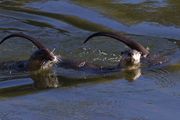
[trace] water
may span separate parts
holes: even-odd
[[[117,41],[105,37],[101,37],[84,45],[82,43],[88,35],[98,31],[119,31],[140,42],[145,46],[150,48],[151,52],[155,54],[159,54],[167,57],[169,61],[161,65],[156,65],[149,67],[146,66],[139,70],[133,71],[129,74],[121,72],[104,75],[100,74],[81,72],[70,69],[66,70],[57,67],[53,72],[48,72],[39,77],[42,86],[50,85],[58,88],[48,89],[36,89],[38,83],[33,84],[33,79],[37,78],[31,76],[27,73],[6,71],[0,71],[0,119],[5,120],[13,119],[18,120],[29,120],[33,119],[38,120],[61,119],[66,120],[89,120],[93,119],[102,120],[153,120],[157,119],[162,120],[179,120],[180,92],[180,49],[180,20],[179,22],[180,14],[180,2],[173,0],[151,0],[147,1],[143,0],[94,0],[90,1],[84,0],[31,0],[25,1],[21,0],[2,0],[0,3],[0,37],[2,38],[14,32],[22,32],[38,38],[48,47],[52,50],[55,48],[55,52],[67,58],[78,60],[84,60],[104,66],[117,64],[120,58],[120,52],[124,47]],[[0,62],[9,61],[27,60],[35,49],[30,42],[24,41],[21,39],[12,39],[0,46]],[[142,74],[134,80],[130,79],[137,72]]]

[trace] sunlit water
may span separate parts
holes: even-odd
[[[90,42],[85,45],[82,44],[86,37],[94,32],[101,31],[117,31],[122,32],[126,35],[140,42],[145,46],[150,48],[151,53],[168,57],[168,62],[161,65],[153,65],[149,67],[145,66],[135,72],[142,74],[136,80],[128,79],[131,77],[129,73],[118,72],[106,74],[90,73],[86,71],[78,71],[70,69],[54,68],[53,72],[48,72],[37,78],[42,80],[40,86],[46,86],[47,83],[54,89],[36,89],[38,83],[33,82],[34,77],[30,78],[29,73],[15,72],[8,70],[0,70],[0,119],[5,120],[13,119],[18,120],[49,120],[53,119],[68,120],[90,120],[94,119],[103,120],[171,120],[179,120],[180,92],[180,39],[180,13],[180,2],[171,0],[102,0],[60,0],[25,0],[2,0],[0,3],[0,35],[1,39],[13,32],[22,32],[40,39],[40,41],[52,50],[55,49],[55,53],[70,59],[86,61],[104,66],[109,65],[116,65],[121,57],[120,53],[124,48],[119,42],[105,37],[99,37]],[[36,48],[29,42],[14,38],[4,43],[0,48],[0,62],[10,61],[27,60]]]

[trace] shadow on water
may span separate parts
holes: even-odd
[[[171,26],[171,25],[175,26],[179,26],[180,25],[179,16],[180,9],[179,8],[179,2],[175,0],[159,0],[155,1],[153,0],[147,1],[143,0],[139,0],[133,1],[136,2],[138,3],[132,3],[134,2],[131,0],[104,0],[102,3],[102,0],[94,0],[90,2],[81,0],[75,0],[72,2],[74,2],[83,6],[91,7],[101,12],[107,16],[112,17],[119,21],[129,25],[136,24],[146,21],[149,22],[156,22],[160,24]]]
[[[91,22],[80,18],[76,16],[72,16],[63,14],[50,13],[38,10],[25,8],[18,7],[8,6],[0,6],[1,8],[14,11],[27,13],[28,14],[40,15],[46,17],[56,19],[67,23],[79,28],[80,29],[91,31],[108,31],[108,29],[107,29],[102,26]],[[38,24],[33,24],[32,20],[31,22],[26,21],[28,22],[25,23],[28,23],[32,25],[36,25],[35,26]],[[46,26],[48,25],[47,24],[41,23],[41,25],[46,25],[42,27],[47,27],[51,25]],[[63,31],[62,29],[61,31]]]
[[[39,25],[45,25],[42,27],[48,27],[59,30],[62,32],[66,31],[70,32],[83,30],[90,31],[106,31],[113,30],[120,31],[132,34],[146,35],[166,37],[170,38],[174,38],[176,39],[180,37],[178,28],[179,24],[179,9],[178,5],[179,5],[177,1],[170,0],[146,1],[137,0],[137,3],[133,3],[132,1],[128,1],[124,2],[121,0],[108,0],[102,1],[100,0],[88,2],[89,1],[74,0],[76,1],[36,1],[38,2],[30,1],[17,1],[13,2],[13,1],[6,3],[5,1],[0,4],[0,7],[2,11],[0,15],[16,18],[18,19],[18,23],[21,20],[28,24],[24,25],[31,25],[35,26],[38,24],[34,24],[34,22],[41,23]],[[67,24],[65,28],[63,24]],[[33,22],[27,22],[32,20]],[[88,7],[89,9],[84,8]]]

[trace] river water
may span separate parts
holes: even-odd
[[[99,37],[85,45],[81,44],[92,33],[100,31],[118,31],[138,41],[150,49],[151,53],[163,55],[169,60],[161,65],[153,65],[150,67],[146,66],[132,73],[111,73],[107,75],[92,74],[69,69],[56,68],[54,73],[45,73],[41,82],[48,78],[58,80],[54,85],[58,88],[46,89],[39,89],[34,86],[33,82],[33,78],[29,77],[28,73],[6,71],[0,70],[0,119],[5,120],[50,120],[54,119],[67,120],[152,120],[179,120],[180,116],[180,51],[180,2],[175,0],[91,0],[91,1],[85,0],[0,0],[0,39],[14,32],[22,32],[40,39],[40,41],[52,50],[55,49],[55,53],[67,58],[77,60],[83,60],[104,66],[117,64],[120,58],[120,53],[125,47],[118,42],[106,37]],[[0,48],[0,62],[26,60],[36,48],[31,43],[20,39],[15,38],[4,43]],[[136,76],[137,72],[139,76]]]

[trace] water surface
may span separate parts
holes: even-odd
[[[60,54],[64,57],[77,60],[83,60],[104,66],[117,64],[120,58],[120,53],[125,47],[117,41],[104,37],[99,37],[85,45],[81,44],[88,35],[98,31],[118,31],[140,42],[145,46],[150,48],[150,51],[154,54],[159,54],[168,58],[169,62],[160,65],[148,67],[144,67],[140,70],[141,76],[134,80],[131,79],[133,74],[119,72],[103,75],[91,74],[81,71],[81,72],[70,69],[66,70],[59,68],[55,68],[54,72],[46,73],[42,76],[42,81],[48,79],[53,79],[54,83],[51,83],[52,86],[58,86],[58,88],[48,89],[37,89],[32,79],[28,73],[5,71],[0,70],[0,119],[7,120],[11,119],[24,120],[48,120],[52,119],[75,120],[89,120],[93,119],[102,120],[153,120],[157,119],[162,120],[179,120],[180,92],[180,37],[180,3],[176,0],[108,0],[40,0],[2,0],[0,3],[0,39],[14,32],[22,32],[40,39],[44,44],[52,50],[55,49],[56,54]],[[32,53],[36,48],[30,43],[21,39],[14,38],[0,46],[0,62],[9,61],[27,60]]]

